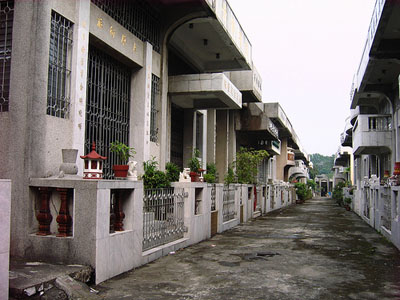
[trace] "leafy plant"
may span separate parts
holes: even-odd
[[[123,143],[118,141],[116,141],[110,143],[110,151],[116,154],[118,158],[119,163],[122,164],[126,164],[128,161],[130,157],[135,157],[133,156],[137,153],[136,152],[133,147],[130,147]]]
[[[224,183],[227,185],[237,182],[235,180],[235,175],[233,169],[230,167],[228,167],[228,170],[224,178]]]
[[[253,184],[257,183],[258,167],[262,160],[270,156],[266,150],[258,150],[248,149],[241,147],[239,151],[237,152],[236,156],[236,160],[234,163],[238,183],[247,184]]]
[[[206,173],[204,176],[204,180],[209,183],[215,183],[217,180],[217,174],[216,165],[213,163],[208,163],[206,169]]]
[[[168,178],[167,174],[157,169],[158,164],[155,160],[154,156],[153,158],[143,163],[144,169],[144,173],[142,176],[143,183],[145,189],[164,188],[170,187],[170,182]]]
[[[303,183],[297,182],[295,185],[296,193],[300,200],[306,200],[308,198],[309,194],[308,190],[309,191],[310,190],[307,186],[307,185]]]
[[[167,162],[169,163],[166,163],[166,175],[169,181],[171,182],[175,182],[179,181],[180,169],[177,165],[171,162]]]
[[[313,190],[314,192],[315,190],[317,185],[315,181],[311,179],[310,179],[308,180],[307,181],[307,186]]]
[[[344,197],[344,204],[346,205],[350,205],[352,203],[352,199],[350,197],[346,197],[345,199]]]
[[[195,148],[192,156],[188,163],[188,166],[192,172],[196,172],[197,173],[201,167],[199,159],[200,155],[200,153],[199,149]]]
[[[343,188],[344,188],[346,184],[343,182],[338,182],[340,183],[336,184],[333,190],[332,194],[332,198],[340,205],[344,204],[343,203]]]

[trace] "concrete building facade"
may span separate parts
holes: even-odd
[[[117,245],[124,247],[143,232],[140,228],[143,220],[135,210],[144,193],[142,183],[113,180],[111,166],[117,162],[117,157],[109,149],[110,142],[119,141],[135,148],[139,175],[143,173],[143,163],[153,158],[163,171],[167,162],[173,162],[181,168],[186,166],[195,149],[199,149],[202,168],[206,167],[207,162],[215,163],[222,183],[224,174],[235,159],[237,149],[243,146],[268,150],[271,156],[261,167],[260,183],[289,180],[291,167],[297,168],[296,161],[301,161],[304,174],[309,161],[287,117],[279,104],[262,104],[261,78],[253,64],[251,44],[226,0],[152,1],[139,0],[133,1],[87,0],[63,1],[59,0],[23,1],[2,0],[0,12],[4,29],[1,61],[3,65],[0,104],[0,155],[0,178],[10,178],[13,183],[11,193],[11,256],[69,262],[80,252],[77,263],[111,266],[113,262],[109,255]],[[106,199],[115,194],[121,195],[125,210],[136,216],[127,219],[127,232],[116,236],[109,236],[100,220],[107,221],[109,209]],[[74,224],[72,237],[38,236],[38,215],[45,219],[51,232],[57,232],[56,225],[44,210],[44,204],[54,216],[62,210],[69,210],[74,223],[84,228],[80,232]],[[79,157],[90,152],[93,141],[98,153],[107,157],[103,166],[104,183],[82,182],[84,163]],[[77,175],[64,174],[59,167],[63,163],[62,149],[77,149]],[[122,261],[116,271],[104,268],[99,279],[103,280],[126,270]],[[192,198],[200,201],[208,192],[201,193],[194,188]],[[142,262],[136,256],[126,266],[139,266]],[[85,236],[95,241],[97,245],[84,245]],[[289,202],[289,195],[277,207]],[[66,198],[74,198],[73,203],[67,203]]]

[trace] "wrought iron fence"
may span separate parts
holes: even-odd
[[[152,248],[178,239],[183,238],[185,229],[184,222],[184,199],[187,195],[182,188],[167,188],[163,189],[147,189],[144,191],[143,204],[143,250],[147,250]]]
[[[226,222],[235,218],[235,213],[236,215],[235,208],[235,195],[236,187],[232,185],[225,185],[223,189],[223,222]]]
[[[381,198],[383,202],[382,224],[382,226],[386,228],[387,230],[391,231],[391,219],[392,219],[391,215],[392,211],[391,202],[391,189],[388,187],[384,187],[386,188],[381,189]]]
[[[216,209],[216,186],[217,185],[213,184],[211,186],[211,211],[215,211]]]

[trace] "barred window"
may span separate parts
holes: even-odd
[[[51,28],[50,41],[49,58],[48,81],[47,110],[47,114],[53,116],[63,118],[68,118],[70,110],[70,84],[72,40],[72,22],[68,20],[54,11],[52,11],[51,20]]]
[[[152,73],[152,82],[151,89],[152,87],[151,94],[151,108],[150,129],[150,141],[155,142],[155,144],[158,140],[158,136],[157,117],[158,113],[157,106],[157,100],[159,96],[160,92],[159,87],[160,83],[160,79]]]
[[[10,76],[11,64],[12,42],[12,29],[13,23],[14,1],[10,1],[0,0],[0,112],[5,112],[9,110],[9,98]]]
[[[161,26],[160,28],[161,18],[159,12],[145,0],[121,0],[117,1],[113,0],[90,0],[97,6],[114,19],[125,28],[143,41],[148,41],[156,52],[160,53],[160,34]]]

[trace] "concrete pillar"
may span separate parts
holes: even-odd
[[[224,177],[227,171],[228,167],[228,144],[229,140],[228,136],[229,128],[229,112],[225,110],[218,110],[216,118],[217,123],[216,134],[216,163],[217,171],[219,175],[219,182],[224,182]]]
[[[215,163],[216,159],[216,110],[208,110],[207,115],[207,161],[210,163]]]
[[[131,98],[130,117],[131,115],[130,143],[135,149],[136,152],[135,159],[138,163],[138,170],[139,174],[143,173],[143,162],[150,159],[150,115],[152,71],[152,45],[146,41],[144,48],[144,61],[143,68],[133,74],[133,79],[131,85]]]
[[[195,111],[188,109],[187,108],[184,112],[184,124],[183,145],[183,165],[184,167],[188,167],[188,162],[192,156],[193,155],[194,145],[195,119],[194,117]]]
[[[228,113],[229,118],[228,123],[229,124],[228,131],[228,165],[231,165],[236,159],[236,134],[234,121],[235,119],[235,115],[236,111],[232,110],[229,110]]]
[[[89,41],[90,8],[90,1],[86,0],[77,0],[76,5],[77,19],[74,28],[73,39],[74,41],[72,66],[71,89],[71,119],[73,122],[72,147],[74,149],[78,149],[78,156],[85,155],[84,151],[85,131],[85,122],[87,78],[87,73]],[[77,158],[79,176],[83,174],[83,160]]]
[[[276,179],[279,180],[284,180],[284,171],[287,161],[287,138],[282,138],[281,141],[281,154],[276,156]]]
[[[1,206],[0,215],[0,276],[0,299],[8,299],[9,289],[9,273],[10,239],[10,226],[11,204],[11,181],[9,180],[0,179],[0,208]]]

